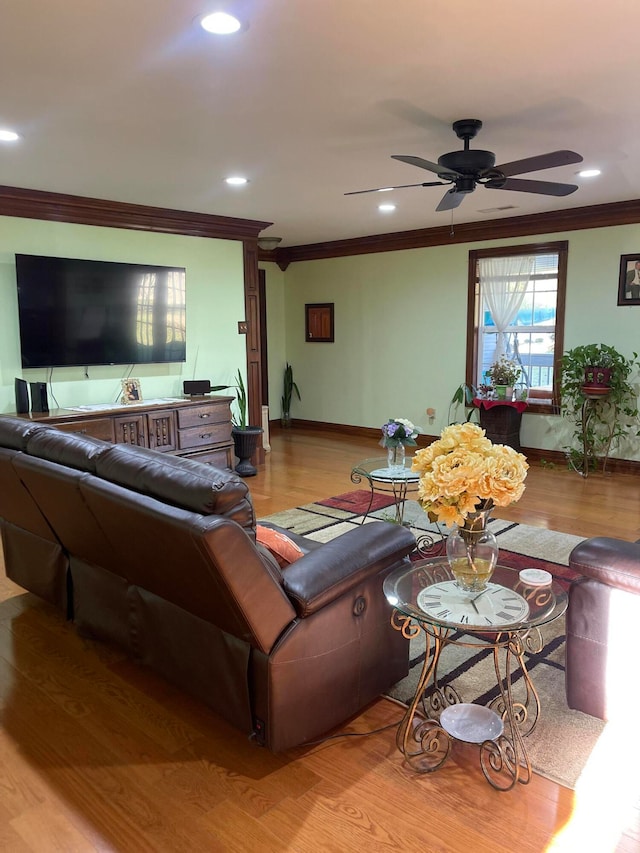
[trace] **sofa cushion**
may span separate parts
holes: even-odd
[[[108,451],[97,459],[96,474],[103,479],[151,496],[178,507],[206,515],[216,514],[232,519],[253,533],[255,525],[255,517],[247,486],[238,476],[228,471],[202,463],[131,445],[110,445]]]
[[[112,446],[109,442],[79,433],[67,432],[56,429],[37,430],[28,437],[26,448],[28,455],[63,465],[81,471],[95,473],[97,459]]]

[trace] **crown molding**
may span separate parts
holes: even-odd
[[[263,259],[275,261],[283,269],[293,262],[456,244],[534,235],[613,226],[640,223],[640,199],[631,200],[544,213],[439,227],[288,247],[278,248]]]
[[[273,223],[163,208],[28,189],[0,186],[0,215],[108,227],[212,238],[243,240],[257,239],[259,233]]]

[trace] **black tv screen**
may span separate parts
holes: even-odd
[[[16,265],[22,368],[180,362],[186,359],[185,268],[16,254]]]

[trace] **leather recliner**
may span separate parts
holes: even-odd
[[[354,715],[408,673],[408,641],[390,625],[391,612],[382,590],[383,578],[415,549],[415,540],[407,529],[380,521],[360,526],[325,544],[297,537],[306,554],[284,570],[255,541],[255,516],[246,483],[231,472],[135,446],[112,444],[11,418],[0,418],[0,528],[8,577],[67,611],[82,634],[117,643],[133,657],[205,702],[229,722],[276,752],[317,738]]]
[[[566,622],[566,696],[569,707],[604,720],[611,720],[623,714],[637,716],[640,688],[636,673],[635,651],[636,633],[640,624],[640,544],[606,537],[597,537],[580,542],[569,555],[569,566],[583,576],[571,584]]]

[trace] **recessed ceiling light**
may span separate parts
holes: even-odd
[[[588,169],[582,170],[577,173],[579,177],[587,178],[591,177],[595,177],[601,174],[601,170],[593,168],[595,169]]]
[[[242,186],[248,184],[248,179],[244,177],[240,176],[230,176],[225,179],[226,183],[233,186]]]
[[[238,31],[241,27],[241,22],[233,16],[224,12],[216,12],[205,16],[201,20],[201,26],[208,32],[215,34],[232,34]]]
[[[383,213],[389,213],[395,211],[396,207],[395,204],[386,203],[378,205],[378,210]]]
[[[14,131],[7,129],[0,129],[0,141],[7,142],[11,142],[16,141],[20,138],[18,133]]]

